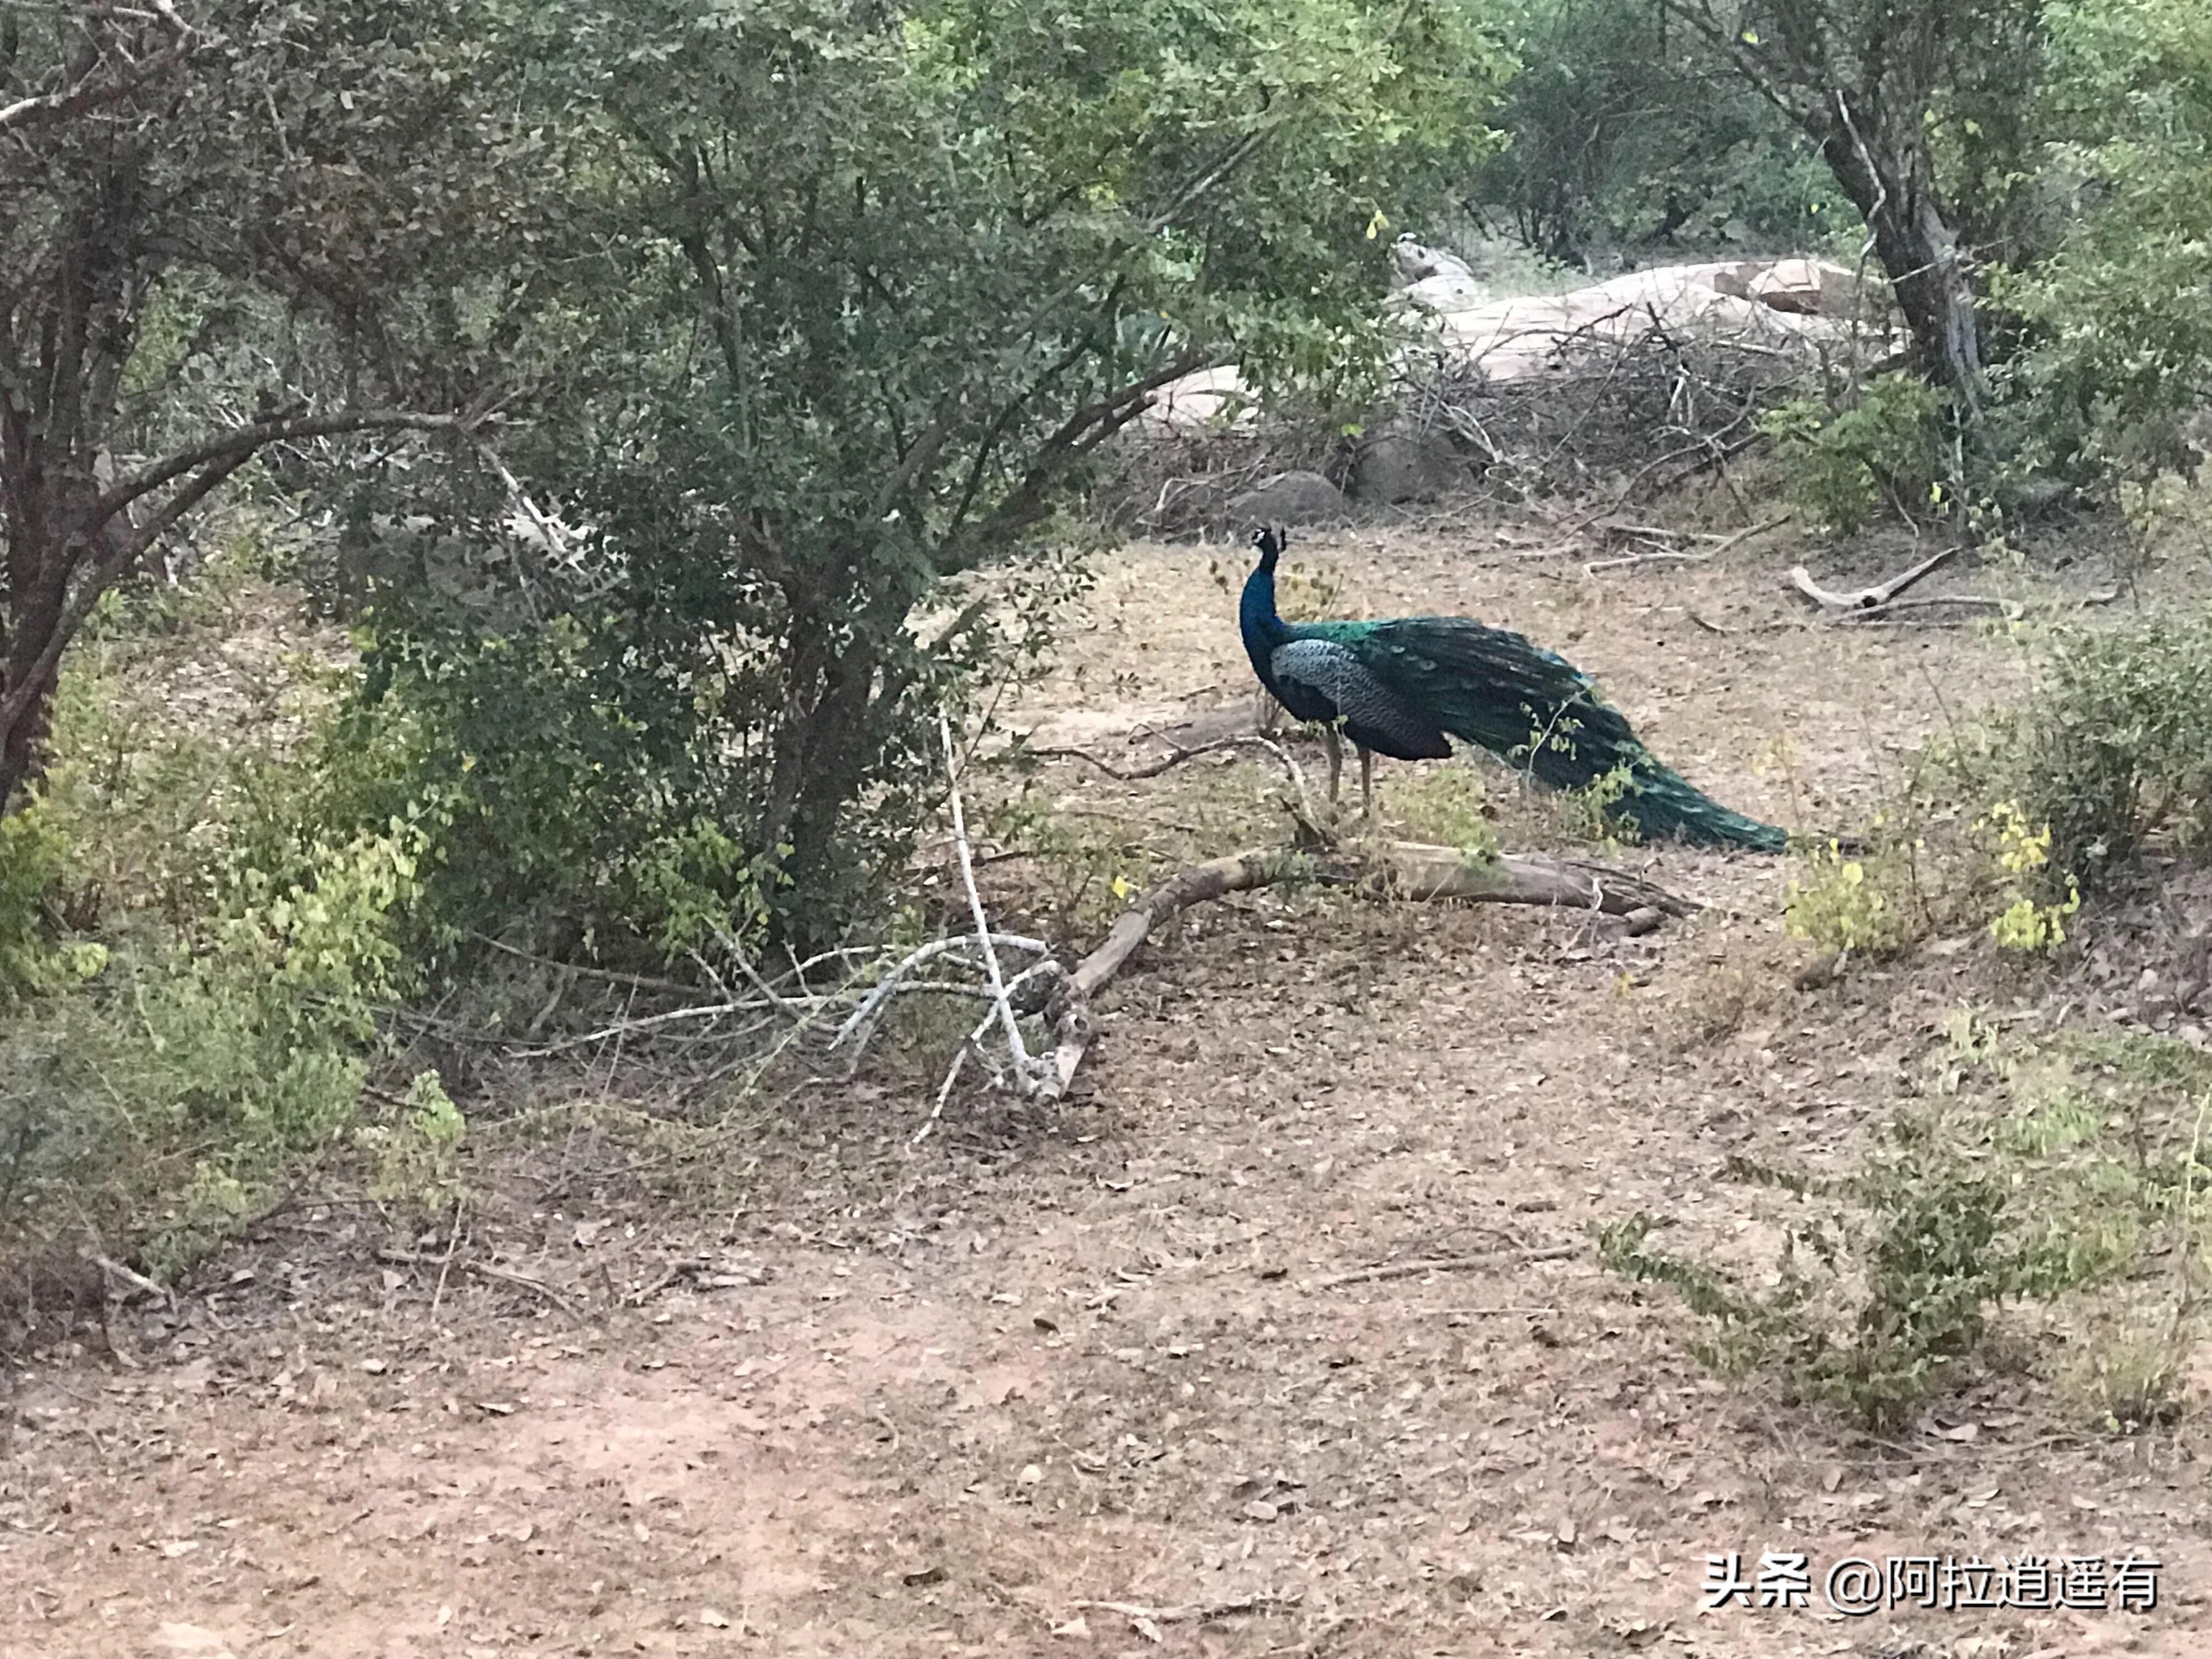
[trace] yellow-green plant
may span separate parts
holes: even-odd
[[[1917,910],[1897,853],[1889,851],[1863,859],[1846,855],[1837,841],[1808,854],[1804,877],[1790,881],[1785,903],[1785,929],[1790,935],[1826,949],[1879,956],[1903,949],[1918,932]]]
[[[1456,765],[1440,768],[1422,775],[1394,802],[1410,829],[1422,839],[1453,848],[1474,863],[1493,859],[1499,849],[1499,837],[1490,817],[1488,796],[1480,779],[1468,767]]]
[[[434,1070],[425,1070],[414,1079],[404,1098],[405,1115],[395,1124],[368,1127],[359,1133],[362,1142],[374,1156],[375,1170],[369,1188],[371,1196],[424,1215],[443,1211],[461,1194],[458,1155],[467,1137],[466,1123]]]
[[[2066,940],[2064,921],[2080,908],[2079,887],[2071,876],[2065,877],[2069,896],[2060,903],[2039,902],[2034,891],[2023,890],[2024,885],[2048,886],[2052,831],[2048,822],[2033,825],[2014,800],[1996,802],[1975,826],[1976,831],[1992,839],[1991,857],[2003,876],[2008,903],[1990,923],[1990,933],[2002,948],[2027,952],[2055,950]]]

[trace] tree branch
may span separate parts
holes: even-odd
[[[240,462],[259,449],[273,443],[375,429],[471,432],[482,418],[404,410],[371,410],[315,416],[287,413],[215,435],[143,469],[106,490],[86,512],[83,522],[69,526],[70,535],[87,535],[131,503],[203,466],[228,460]]]
[[[0,108],[0,133],[17,126],[28,126],[70,118],[124,99],[143,84],[179,63],[192,46],[196,31],[179,15],[168,0],[155,0],[155,7],[172,39],[168,46],[148,59],[127,66],[120,79],[105,86],[90,85],[94,72],[111,61],[108,53],[95,50],[92,58],[77,74],[73,83],[46,93],[26,96]]]

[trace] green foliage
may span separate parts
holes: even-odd
[[[1929,1066],[1932,1103],[1899,1115],[1849,1174],[1819,1177],[1744,1158],[1730,1161],[1730,1176],[1779,1194],[1782,1243],[1771,1271],[1722,1267],[1653,1249],[1654,1219],[1644,1215],[1600,1230],[1601,1255],[1614,1271],[1674,1286],[1705,1328],[1693,1346],[1702,1360],[1729,1374],[1767,1373],[1794,1399],[1826,1401],[1874,1429],[1893,1431],[1928,1401],[1962,1382],[1989,1345],[1992,1310],[2015,1301],[2070,1340],[2052,1378],[2115,1433],[2171,1415],[2197,1330],[2204,1289],[2212,1059],[2188,1044],[2156,1038],[2062,1035],[2027,1042],[1960,1009]]]
[[[1471,862],[1486,862],[1495,858],[1502,846],[1494,819],[1495,809],[1479,775],[1465,765],[1448,765],[1423,772],[1410,787],[1397,792],[1390,803],[1414,834],[1425,841],[1459,851]]]
[[[2212,225],[2212,15],[2193,0],[2054,0],[2044,9],[2051,52],[2047,100],[2055,131],[2045,174],[2068,198],[2067,234],[2053,258],[2021,269],[1998,289],[2000,300],[2031,327],[2029,352],[2016,367],[2021,465],[2137,481],[2192,463],[2181,442],[2183,423],[2212,387],[2212,293],[2203,280]]]
[[[1990,741],[1994,785],[2014,803],[2021,819],[2050,836],[2041,865],[2013,872],[2057,901],[2076,883],[2086,890],[2104,884],[2155,834],[2182,846],[2201,843],[2212,821],[2212,728],[2203,712],[2212,706],[2212,618],[2185,617],[2105,629],[2067,629],[2048,637],[2043,684],[2032,705],[1999,723]]]
[[[1522,240],[1554,258],[1594,266],[1607,254],[1672,247],[1750,252],[1855,248],[1863,234],[1856,215],[1818,154],[1783,114],[1657,7],[1622,4],[1617,0],[1523,0],[1516,8],[1523,67],[1497,118],[1512,142],[1476,175],[1475,204],[1508,216]]]
[[[2081,908],[2079,885],[2069,879],[2067,899],[2055,903],[2039,902],[2035,892],[2021,890],[2026,884],[2042,884],[2049,869],[2051,832],[2048,823],[2033,829],[2015,802],[2001,800],[1975,826],[1992,837],[1991,858],[2006,879],[2010,902],[1990,923],[1990,932],[2001,948],[2030,953],[2054,950],[2066,940],[2064,921]]]
[[[422,902],[410,907],[410,948],[425,963],[447,963],[471,933],[516,937],[546,950],[589,949],[655,965],[712,945],[720,933],[750,940],[760,932],[776,878],[770,857],[744,844],[727,825],[744,823],[742,734],[725,721],[709,689],[688,696],[651,677],[625,672],[615,641],[568,617],[534,630],[478,641],[412,640],[393,649],[372,638],[369,668],[334,714],[313,731],[288,778],[295,793],[267,803],[265,820],[315,825],[322,835],[357,834],[359,826],[405,825],[422,842]]]
[[[1837,842],[1806,853],[1803,873],[1790,879],[1785,902],[1784,927],[1789,934],[1825,950],[1880,957],[1905,949],[1925,932],[1925,917],[1911,860],[1905,848],[1887,843],[1867,856],[1847,856]]]
[[[1801,398],[1778,406],[1760,416],[1759,429],[1778,447],[1790,499],[1809,525],[1840,536],[1855,535],[1891,503],[1907,514],[1942,503],[1947,470],[1942,441],[1944,396],[1915,377],[1891,373],[1869,380],[1842,408],[1820,398]]]
[[[338,836],[319,831],[298,808],[313,787],[301,761],[258,749],[272,730],[269,709],[249,710],[256,747],[230,747],[204,706],[174,708],[161,694],[165,672],[235,620],[210,612],[159,620],[143,632],[121,611],[67,670],[57,701],[52,763],[33,805],[0,821],[0,842],[37,853],[5,871],[38,870],[46,933],[64,921],[73,937],[57,945],[35,934],[39,971],[16,975],[0,1086],[0,1184],[9,1231],[90,1227],[174,1261],[254,1201],[293,1160],[325,1144],[354,1112],[378,1014],[420,983],[404,947],[405,918],[420,895],[424,835],[404,821]],[[279,672],[276,703],[313,689],[313,680]]]
[[[1843,1178],[1817,1179],[1743,1159],[1730,1160],[1732,1177],[1784,1192],[1791,1201],[1771,1289],[1753,1290],[1735,1274],[1651,1249],[1652,1218],[1644,1215],[1600,1230],[1600,1256],[1616,1273],[1672,1285],[1714,1332],[1695,1346],[1705,1361],[1735,1375],[1759,1370],[1773,1375],[1791,1398],[1830,1403],[1875,1431],[1895,1431],[1928,1400],[1959,1385],[1984,1342],[1990,1304],[2053,1289],[2057,1282],[2013,1202],[2011,1187],[1974,1160],[1972,1139],[1937,1118],[1901,1116],[1858,1171]]]
[[[106,949],[95,942],[57,943],[49,936],[48,904],[67,867],[70,848],[65,833],[44,800],[34,800],[17,812],[0,820],[0,1010],[28,995],[74,985],[97,975],[106,963]]]
[[[1071,818],[1058,810],[1041,779],[1031,774],[1004,799],[989,805],[976,817],[990,838],[1010,850],[1019,852],[1034,879],[1027,887],[1026,902],[1039,910],[1047,934],[1055,945],[1080,947],[1097,940],[1127,907],[1128,901],[1152,881],[1156,857],[1141,844],[1091,821]]]
[[[410,1226],[447,1211],[457,1202],[463,1190],[458,1158],[467,1136],[467,1124],[433,1069],[415,1076],[403,1101],[404,1115],[395,1124],[368,1126],[359,1132],[359,1139],[375,1160],[368,1190],[372,1198],[402,1208]]]
[[[1641,837],[1638,825],[1618,811],[1619,803],[1637,786],[1632,769],[1624,762],[1584,787],[1562,796],[1560,803],[1571,830],[1578,838],[1616,847],[1634,845]]]
[[[1073,574],[1066,520],[1095,450],[1139,413],[1149,388],[1198,365],[1234,360],[1261,388],[1298,387],[1318,404],[1364,401],[1387,360],[1389,333],[1372,305],[1387,269],[1382,229],[1437,206],[1490,136],[1482,121],[1509,65],[1471,10],[1441,0],[1382,9],[1355,0],[1140,7],[1121,0],[937,0],[898,17],[848,0],[777,0],[738,12],[568,0],[513,14],[514,46],[534,68],[532,108],[586,154],[541,216],[557,240],[563,303],[521,343],[538,425],[502,445],[515,475],[587,525],[588,591],[551,572],[552,601],[525,605],[490,561],[471,565],[462,605],[422,568],[444,537],[483,534],[499,510],[453,478],[430,532],[402,537],[383,528],[422,505],[423,470],[362,477],[353,516],[398,568],[375,584],[368,699],[395,697],[434,739],[425,753],[456,818],[435,878],[475,917],[504,913],[531,927],[652,933],[623,913],[623,861],[711,824],[736,849],[706,885],[738,911],[764,897],[776,929],[826,940],[878,907],[940,792],[932,740],[936,714],[1026,669]],[[556,258],[550,249],[514,251],[534,271]]]

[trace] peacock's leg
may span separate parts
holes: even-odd
[[[1371,819],[1374,815],[1373,778],[1373,753],[1363,746],[1359,750],[1362,775],[1363,808],[1364,815]]]
[[[1333,806],[1338,800],[1342,766],[1341,743],[1334,724],[1323,727],[1329,765],[1328,799]]]

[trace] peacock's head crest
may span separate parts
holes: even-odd
[[[1287,545],[1287,532],[1282,528],[1262,526],[1255,529],[1249,538],[1250,543],[1260,553],[1260,569],[1263,572],[1273,572],[1280,556]]]

